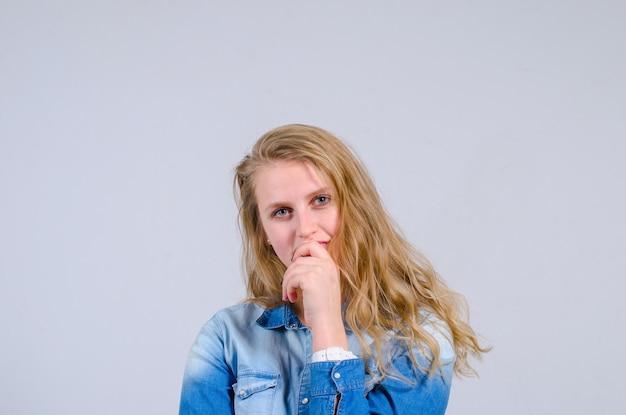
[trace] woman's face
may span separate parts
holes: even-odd
[[[292,160],[279,160],[258,172],[255,182],[255,193],[262,225],[267,239],[283,264],[288,267],[291,263],[294,251],[303,243],[316,242],[326,247],[339,228],[339,209],[335,194],[331,186],[322,179],[315,168],[309,163]]]

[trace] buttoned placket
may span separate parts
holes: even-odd
[[[304,355],[306,359],[306,363],[304,366],[303,372],[300,377],[301,380],[298,395],[298,415],[307,415],[309,412],[310,395],[311,385],[311,379],[310,366],[312,354],[312,336],[311,331],[308,327],[302,326],[299,327],[295,324],[291,324],[289,329],[298,330],[300,335],[305,335],[305,340],[304,344],[305,346]]]

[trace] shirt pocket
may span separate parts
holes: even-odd
[[[279,375],[275,373],[265,372],[248,371],[239,374],[237,378],[237,383],[233,384],[235,414],[240,415],[248,414],[261,415],[271,415]]]

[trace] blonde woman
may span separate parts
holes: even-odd
[[[345,144],[324,129],[304,125],[287,125],[265,133],[236,168],[235,187],[238,201],[248,295],[246,302],[220,311],[204,325],[192,347],[185,372],[179,414],[312,414],[443,414],[446,408],[453,374],[473,374],[467,357],[479,357],[485,350],[464,318],[464,300],[438,277],[428,260],[408,243],[394,227],[365,168]]]

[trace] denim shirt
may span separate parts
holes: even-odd
[[[419,414],[444,414],[448,400],[453,369],[454,353],[446,325],[434,315],[423,313],[423,325],[439,343],[442,366],[429,376],[423,369],[415,371],[407,349],[391,337],[385,344],[393,366],[404,378],[380,376],[372,359],[365,361],[362,357],[335,362],[311,362],[312,351],[312,332],[301,323],[288,303],[268,311],[253,303],[246,303],[221,310],[203,326],[190,351],[184,375],[179,415],[197,414],[212,415],[232,414],[277,415],[296,414],[300,415]],[[347,328],[349,348],[356,355],[360,357],[362,348],[355,334]],[[430,362],[415,349],[421,367],[427,368]]]

